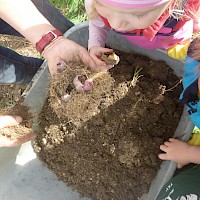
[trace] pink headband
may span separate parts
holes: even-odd
[[[104,2],[115,5],[120,7],[135,8],[139,8],[148,7],[157,6],[166,2],[170,0],[103,0]]]

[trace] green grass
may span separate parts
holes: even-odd
[[[87,20],[87,16],[84,5],[84,0],[50,0],[51,3],[57,8],[61,11],[61,13],[74,23],[77,24],[79,23]]]

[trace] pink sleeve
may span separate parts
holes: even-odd
[[[110,28],[105,25],[102,19],[98,16],[97,18],[93,20],[89,20],[89,32],[88,49],[89,49],[94,46],[99,46],[104,47],[105,45],[106,39],[107,41],[108,34],[110,30]],[[89,7],[90,9],[89,3],[90,5],[91,0],[85,0],[85,4],[86,12],[89,13]]]

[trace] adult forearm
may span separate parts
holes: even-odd
[[[31,42],[34,44],[40,40],[42,36],[43,35],[47,32],[53,29],[55,29],[49,22],[46,18],[44,18],[31,1],[32,0],[0,0],[0,17],[19,32],[26,38]]]

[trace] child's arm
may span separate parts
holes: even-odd
[[[177,163],[177,167],[180,168],[190,163],[200,164],[200,146],[194,146],[180,140],[172,138],[168,139],[170,140],[164,142],[164,144],[160,146],[160,149],[165,152],[158,155],[158,157],[162,160],[169,160],[173,161]]]
[[[105,47],[105,43],[107,39],[110,28],[106,26],[102,19],[98,16],[97,15],[96,19],[89,20],[89,34],[88,49],[89,49],[94,46]],[[92,7],[91,2],[93,1],[89,0],[85,0],[85,5],[86,11],[89,17],[89,13],[91,12]]]
[[[105,26],[104,22],[102,21],[100,17],[95,18],[97,19],[91,20],[89,22],[89,32],[88,49],[89,49],[94,46],[105,47],[105,43],[107,39],[109,31],[110,31],[110,28]]]
[[[98,67],[93,70],[97,71],[102,70],[106,70],[111,68],[114,66],[106,64],[102,59],[102,55],[105,53],[112,53],[113,51],[112,49],[104,48],[108,35],[110,28],[106,26],[102,19],[97,15],[98,16],[94,19],[89,19],[89,33],[88,48],[90,55],[96,63],[97,66]],[[92,1],[90,0],[85,0],[85,5],[86,11],[89,17],[89,14],[93,8]]]
[[[97,19],[89,21],[89,33],[88,48],[90,55],[96,63],[98,67],[97,66],[97,70],[104,70],[109,69],[113,67],[112,65],[107,65],[102,59],[102,55],[105,53],[112,53],[113,51],[114,50],[107,48],[103,48],[105,47],[105,43],[107,39],[110,28],[106,27],[103,21],[98,17]]]

